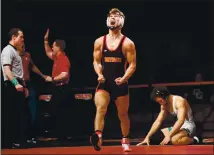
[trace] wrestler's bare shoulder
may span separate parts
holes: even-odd
[[[133,46],[134,44],[134,43],[130,38],[126,37],[124,41],[124,44],[128,46]]]
[[[175,95],[172,96],[175,97],[175,102],[176,106],[178,103],[181,103],[184,104],[182,103],[186,104],[187,103],[186,99],[181,96]]]
[[[173,97],[176,97],[176,100],[183,100],[185,99],[181,96],[177,95],[173,95]]]
[[[104,36],[102,36],[100,37],[95,40],[95,44],[102,44],[103,42],[103,40]]]

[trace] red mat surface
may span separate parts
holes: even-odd
[[[136,146],[132,146],[132,152],[123,152],[121,146],[103,146],[101,151],[96,151],[90,146],[69,147],[58,147],[52,148],[54,147],[44,148],[40,148],[20,149],[4,149],[0,152],[5,155],[8,154],[204,154],[213,154],[214,149],[212,145],[198,145],[178,146],[173,146],[169,145],[171,146],[142,146],[138,147]]]

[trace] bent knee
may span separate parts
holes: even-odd
[[[183,138],[172,138],[171,141],[172,145],[184,145],[181,140]]]
[[[174,145],[179,145],[179,138],[175,136],[171,138],[171,143]]]
[[[171,144],[174,145],[180,145],[178,141],[176,140],[171,140]]]

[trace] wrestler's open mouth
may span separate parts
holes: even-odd
[[[110,24],[113,25],[117,22],[114,21],[110,21]]]

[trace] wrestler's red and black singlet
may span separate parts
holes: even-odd
[[[109,50],[106,44],[106,35],[105,35],[103,40],[102,57],[102,66],[103,70],[102,72],[105,78],[105,82],[103,83],[99,83],[97,89],[97,91],[102,90],[104,90],[110,93],[112,99],[115,100],[117,97],[127,95],[128,93],[128,84],[127,82],[121,85],[116,85],[115,79],[119,77],[123,77],[124,73],[125,75],[126,66],[127,62],[125,57],[122,51],[122,46],[124,41],[126,37],[124,35],[120,42],[117,48],[113,51]]]

